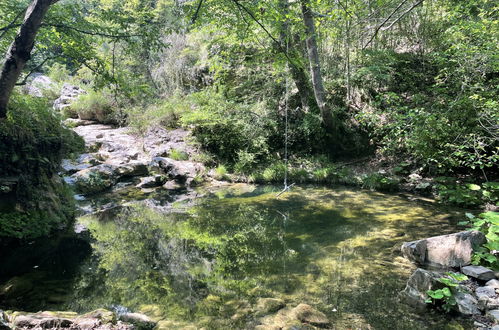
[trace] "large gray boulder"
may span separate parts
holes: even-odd
[[[437,268],[450,268],[466,266],[470,264],[473,252],[479,247],[486,242],[485,234],[477,231],[466,231],[448,235],[437,236],[421,240],[404,243],[401,249],[404,256],[417,264],[421,266]]]

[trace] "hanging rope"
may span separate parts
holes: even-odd
[[[283,190],[276,196],[278,197],[285,192],[289,190],[294,184],[294,183],[288,186],[288,141],[289,119],[288,117],[289,105],[289,59],[288,55],[289,49],[289,26],[288,28],[286,42],[286,55],[287,61],[286,66],[285,89],[285,132],[284,136],[285,144],[285,152],[284,159],[285,165],[284,186]]]

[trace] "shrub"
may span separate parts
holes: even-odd
[[[81,119],[88,120],[95,120],[104,124],[116,124],[117,122],[116,107],[109,90],[95,91],[91,90],[86,94],[80,95],[71,105],[71,111],[76,112]]]
[[[171,158],[178,161],[184,161],[189,159],[189,154],[184,151],[179,150],[175,149],[171,149],[169,152],[169,158]]]

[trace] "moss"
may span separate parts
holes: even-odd
[[[0,180],[2,188],[0,192],[0,200],[8,202],[0,204],[0,238],[15,238],[20,239],[33,238],[47,235],[53,231],[66,225],[74,218],[74,203],[71,190],[56,174],[62,158],[84,150],[84,141],[72,131],[62,126],[60,119],[52,110],[43,98],[38,99],[27,96],[15,95],[12,100],[7,118],[0,122]]]

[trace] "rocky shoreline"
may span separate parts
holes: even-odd
[[[467,231],[458,233],[433,237],[416,241],[404,243],[401,248],[403,255],[420,267],[416,269],[409,279],[405,288],[400,294],[401,301],[409,304],[422,311],[430,306],[440,308],[447,307],[447,311],[455,312],[462,316],[471,318],[474,322],[475,329],[483,330],[488,329],[499,330],[499,273],[482,266],[472,265],[472,255],[480,246],[486,242],[486,238],[484,234],[478,231]],[[438,299],[429,299],[429,292],[437,290],[449,290]]]

